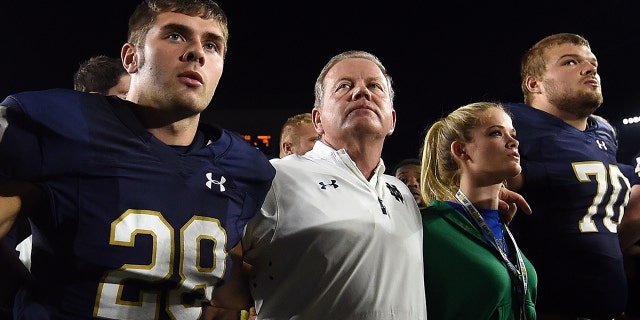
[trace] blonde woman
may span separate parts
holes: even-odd
[[[479,102],[463,106],[433,124],[426,134],[422,149],[421,194],[430,205],[423,211],[425,285],[429,319],[536,319],[535,304],[537,280],[535,269],[518,248],[505,223],[501,220],[498,208],[503,182],[521,172],[518,144],[511,119],[499,103]]]

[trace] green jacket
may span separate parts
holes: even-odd
[[[501,320],[524,319],[520,314],[520,306],[512,303],[512,292],[511,281],[508,270],[499,253],[468,218],[445,202],[436,200],[422,211],[424,231],[424,249],[425,286],[427,301],[428,320],[472,319],[477,320]],[[528,285],[525,305],[527,320],[536,319],[535,304],[537,285],[537,275],[533,266],[523,255],[528,277]],[[515,250],[511,250],[512,256]]]

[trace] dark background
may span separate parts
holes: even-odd
[[[596,113],[608,118],[620,133],[620,159],[626,161],[638,148],[640,125],[622,126],[622,119],[639,113],[640,41],[640,5],[638,1],[510,1],[503,3],[488,1],[257,1],[220,0],[229,18],[230,38],[224,73],[212,103],[204,115],[205,121],[215,122],[237,132],[252,135],[254,142],[259,134],[271,135],[270,145],[259,145],[267,154],[276,155],[280,127],[288,116],[312,110],[313,88],[318,73],[331,56],[346,50],[357,49],[369,51],[380,57],[393,78],[396,92],[397,127],[393,136],[387,138],[383,158],[389,168],[405,157],[416,157],[425,130],[434,120],[463,104],[480,100],[501,101],[522,101],[519,85],[519,61],[524,51],[544,36],[560,32],[573,32],[587,37],[599,61],[605,102]],[[59,87],[72,88],[72,76],[79,62],[97,54],[119,56],[121,46],[126,40],[127,20],[138,1],[13,1],[0,5],[3,40],[0,49],[0,64],[3,76],[0,91],[2,97],[14,92]]]

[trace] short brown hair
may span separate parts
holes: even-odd
[[[165,12],[173,12],[180,13],[192,16],[198,16],[204,19],[212,19],[218,21],[223,34],[225,45],[223,56],[226,55],[228,38],[229,38],[228,23],[226,15],[222,9],[216,2],[209,0],[145,0],[139,4],[129,19],[128,29],[128,42],[140,47],[144,45],[144,40],[148,32],[159,14]]]

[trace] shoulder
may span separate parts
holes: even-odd
[[[444,201],[438,200],[434,200],[429,203],[427,207],[422,210],[423,213],[428,214],[442,214],[443,212],[454,211],[455,209]]]
[[[512,116],[519,116],[517,115],[532,113],[535,109],[529,105],[523,103],[509,102],[504,102],[506,103],[502,103],[502,105],[507,112],[511,113]]]
[[[203,131],[210,142],[207,147],[213,152],[215,160],[219,165],[224,166],[227,171],[237,176],[242,176],[262,180],[271,180],[275,174],[275,170],[264,153],[260,150],[253,146],[237,133],[228,130],[214,125],[205,124],[201,124],[199,129]]]
[[[522,103],[503,103],[503,106],[510,115],[517,130],[524,130],[530,127],[538,125],[538,123],[545,123],[541,120],[544,118],[544,113],[541,111],[532,107],[532,106]]]
[[[387,174],[383,174],[379,177],[381,177],[381,179],[385,184],[394,186],[396,187],[394,188],[399,190],[403,193],[411,193],[407,185],[400,180],[394,176]]]
[[[31,91],[26,91],[10,95],[4,100],[9,100],[9,99],[25,103],[37,103],[58,104],[62,102],[67,102],[73,99],[80,99],[81,97],[88,96],[92,97],[97,95],[77,91],[69,89],[47,89],[49,90]]]
[[[604,135],[612,140],[617,141],[617,131],[609,121],[602,117],[594,114],[589,116],[587,120],[596,124],[595,131],[600,135]]]
[[[1,104],[6,110],[7,118],[15,123],[17,119],[28,119],[28,121],[20,121],[22,126],[36,125],[48,128],[52,131],[73,137],[89,129],[95,129],[105,123],[105,113],[112,113],[112,106],[115,102],[109,99],[115,97],[109,97],[99,94],[80,92],[67,89],[52,89],[40,91],[31,91],[10,95]]]
[[[86,93],[68,89],[49,89],[51,90],[33,91],[27,91],[10,95],[5,98],[1,105],[13,109],[20,109],[23,113],[31,114],[36,116],[40,114],[58,114],[68,112],[76,112],[76,110],[83,110],[87,104],[96,104],[103,103],[107,101],[105,96],[98,94]]]
[[[312,168],[315,166],[315,162],[303,156],[297,155],[289,155],[283,158],[275,158],[270,160],[270,162],[276,170],[277,174],[276,176],[282,178],[286,176],[291,176],[295,179],[296,176],[300,178],[304,175],[307,175],[311,172],[316,172],[319,170]]]

